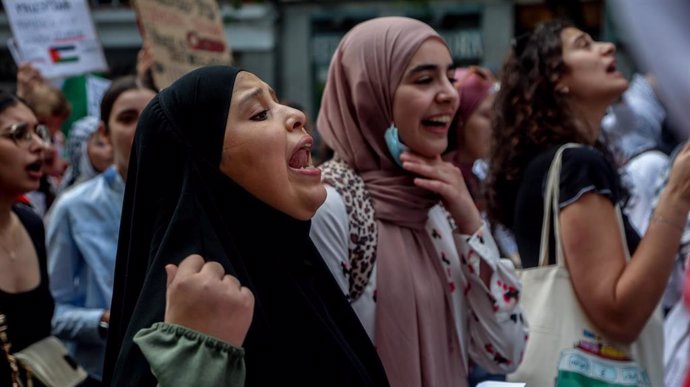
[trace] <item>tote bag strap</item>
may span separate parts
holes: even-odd
[[[553,225],[555,233],[556,249],[556,265],[565,266],[560,239],[560,227],[558,219],[559,213],[559,196],[560,174],[563,153],[566,149],[580,147],[580,144],[570,143],[561,146],[557,151],[553,159],[547,175],[543,213],[539,261],[539,267],[548,266],[549,244],[552,213],[551,209],[553,209],[554,218]]]
[[[560,184],[560,174],[562,163],[563,152],[567,149],[581,147],[581,144],[571,143],[562,145],[557,151],[548,172],[545,190],[544,209],[544,215],[542,225],[539,263],[539,267],[548,265],[549,241],[549,233],[553,214],[553,219],[554,237],[556,245],[556,265],[565,266],[565,262],[560,235],[560,224],[559,220],[560,208],[559,200]],[[617,203],[614,205],[616,212],[618,227],[623,245],[626,262],[630,260],[630,255],[624,230],[622,214],[620,207]]]

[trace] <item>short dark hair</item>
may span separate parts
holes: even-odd
[[[16,95],[5,90],[0,89],[0,114],[4,112],[7,109],[15,106],[22,102]]]
[[[104,124],[107,133],[109,131],[109,120],[114,104],[120,95],[130,90],[148,89],[157,93],[157,91],[148,86],[143,84],[133,75],[130,75],[121,77],[114,80],[106,91],[101,101],[100,110],[100,117]]]

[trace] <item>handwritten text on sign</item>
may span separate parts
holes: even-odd
[[[164,88],[186,73],[201,66],[215,64],[224,64],[228,65],[232,63],[231,53],[226,41],[219,9],[216,0],[138,0],[136,4],[138,12],[145,30],[145,38],[151,43],[156,63],[153,68],[154,81],[159,88]]]
[[[54,78],[106,70],[107,68],[101,45],[96,33],[86,0],[3,0],[4,5],[21,59],[32,63],[46,78]]]

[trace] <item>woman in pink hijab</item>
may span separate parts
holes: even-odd
[[[491,108],[494,100],[496,80],[488,70],[474,66],[465,68],[458,68],[455,72],[456,86],[461,97],[460,103],[456,117],[449,133],[449,142],[454,151],[443,157],[459,167],[470,192],[479,210],[484,211],[483,196],[480,189],[481,176],[477,176],[473,169],[475,163],[489,157],[492,130],[491,125]]]
[[[374,343],[392,387],[449,386],[466,386],[469,359],[491,372],[507,373],[516,368],[526,341],[527,330],[518,301],[520,285],[510,262],[500,259],[496,245],[473,202],[458,168],[439,157],[448,145],[448,130],[459,103],[459,96],[453,84],[454,65],[446,42],[431,28],[422,22],[403,17],[384,17],[358,24],[341,41],[332,59],[317,125],[324,142],[335,151],[334,158],[321,166],[328,197],[313,219],[311,236]]]

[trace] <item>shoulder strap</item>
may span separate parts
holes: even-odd
[[[349,285],[349,295],[351,303],[360,297],[369,281],[375,262],[378,237],[378,231],[375,219],[373,202],[363,180],[344,160],[332,159],[321,165],[323,180],[337,191],[343,199],[348,217],[349,247],[348,245],[350,266],[342,268],[348,277]]]
[[[19,376],[19,365],[15,357],[11,352],[11,344],[9,338],[7,334],[7,326],[6,315],[0,312],[0,345],[2,345],[2,349],[11,369],[12,387],[20,387]]]
[[[560,235],[560,224],[559,220],[560,208],[560,202],[559,198],[560,190],[560,175],[562,163],[563,152],[567,149],[581,147],[581,144],[569,143],[561,146],[557,151],[553,159],[548,172],[545,190],[544,209],[544,213],[542,225],[539,263],[539,267],[548,265],[549,243],[549,231],[551,227],[551,215],[553,212],[553,222],[554,234],[556,245],[556,265],[565,266],[565,262]],[[626,261],[630,261],[630,255],[627,244],[622,216],[619,204],[617,202],[614,206],[616,210],[619,231],[623,242]]]

